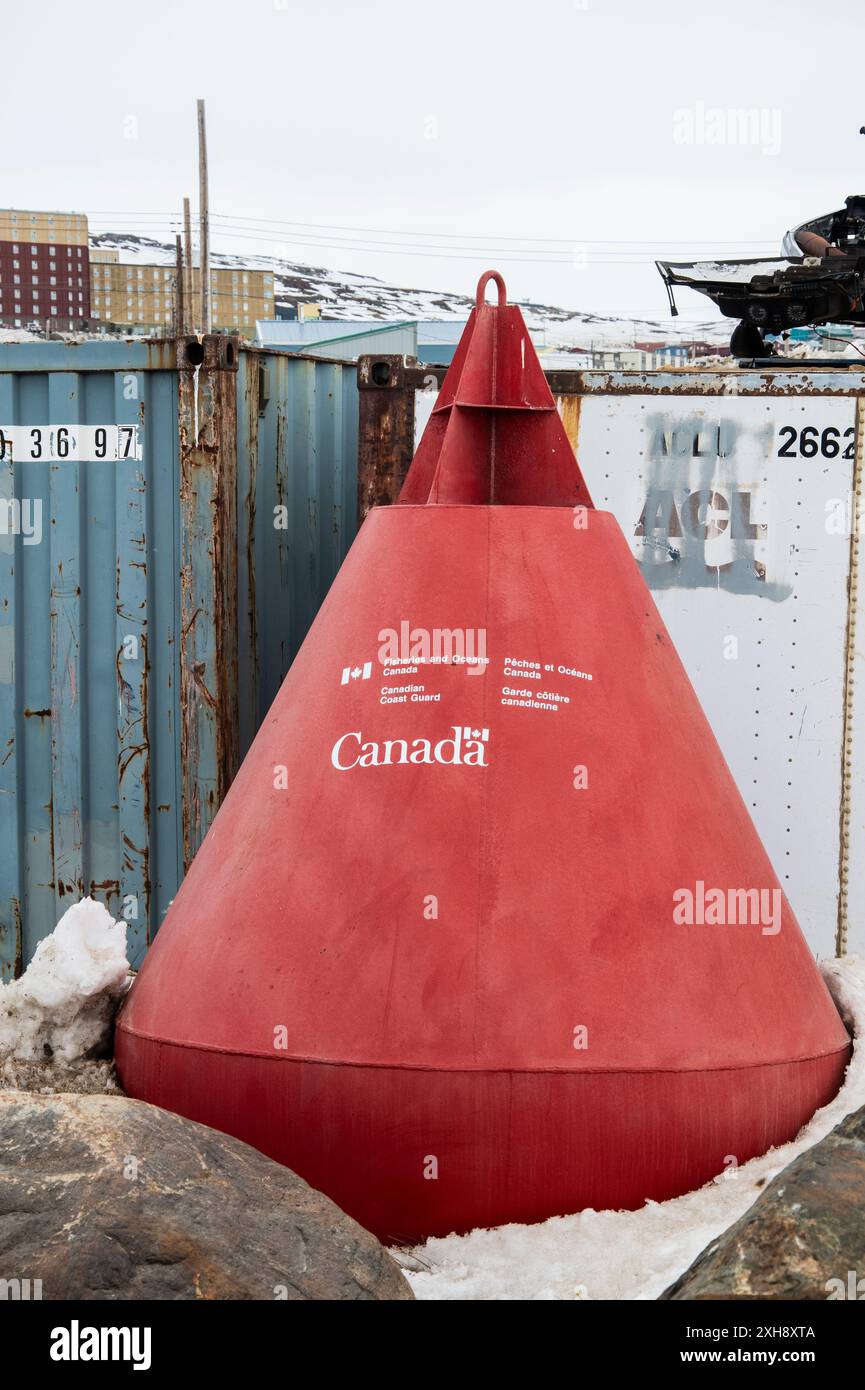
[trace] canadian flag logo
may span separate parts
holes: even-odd
[[[362,667],[358,666],[353,668],[349,667],[342,668],[341,681],[341,685],[347,685],[350,680],[362,679],[365,680],[370,679],[372,671],[372,661],[367,661]]]

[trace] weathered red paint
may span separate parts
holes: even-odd
[[[496,272],[489,271],[479,281],[476,301],[399,498],[399,505],[452,504],[555,506],[592,504],[519,308],[506,305],[504,282]],[[495,279],[499,292],[499,306],[486,303],[483,296],[489,279]]]
[[[473,316],[399,506],[375,509],[368,518],[188,874],[119,1020],[116,1056],[127,1091],[236,1135],[292,1167],[383,1238],[395,1241],[581,1209],[636,1206],[682,1193],[794,1134],[841,1083],[850,1043],[616,520],[592,508],[530,347],[522,349],[516,310],[483,306]],[[699,885],[764,890],[776,911],[736,925],[679,924],[673,894]],[[420,633],[457,629],[486,643],[487,668],[424,661],[399,674],[381,664],[406,622],[420,656]]]

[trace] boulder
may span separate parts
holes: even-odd
[[[778,1174],[743,1216],[704,1250],[680,1278],[659,1297],[666,1300],[820,1300],[850,1298],[865,1299],[865,1108],[850,1115],[819,1143],[804,1152]]]
[[[43,1299],[176,1300],[408,1300],[414,1297],[397,1264],[373,1236],[300,1178],[240,1141],[150,1105],[108,1095],[46,1095],[0,1091],[0,1279],[41,1280]]]

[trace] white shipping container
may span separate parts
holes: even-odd
[[[554,373],[557,402],[596,506],[613,512],[626,535],[813,951],[822,957],[865,948],[865,803],[862,762],[865,622],[858,582],[857,498],[861,487],[865,374],[840,370],[750,372],[708,369],[691,371]],[[428,389],[417,397],[418,435],[435,402]]]

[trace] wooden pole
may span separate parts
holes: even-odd
[[[199,207],[200,229],[200,277],[201,331],[207,335],[212,331],[210,292],[209,220],[207,160],[205,118],[205,104],[203,99],[197,100],[199,151]]]
[[[185,258],[184,272],[185,282],[185,317],[184,332],[194,332],[196,315],[194,293],[193,268],[193,253],[191,221],[190,199],[186,196],[183,201]]]
[[[181,237],[179,232],[176,236],[176,273],[175,296],[174,331],[175,337],[186,333],[185,313],[184,270]]]

